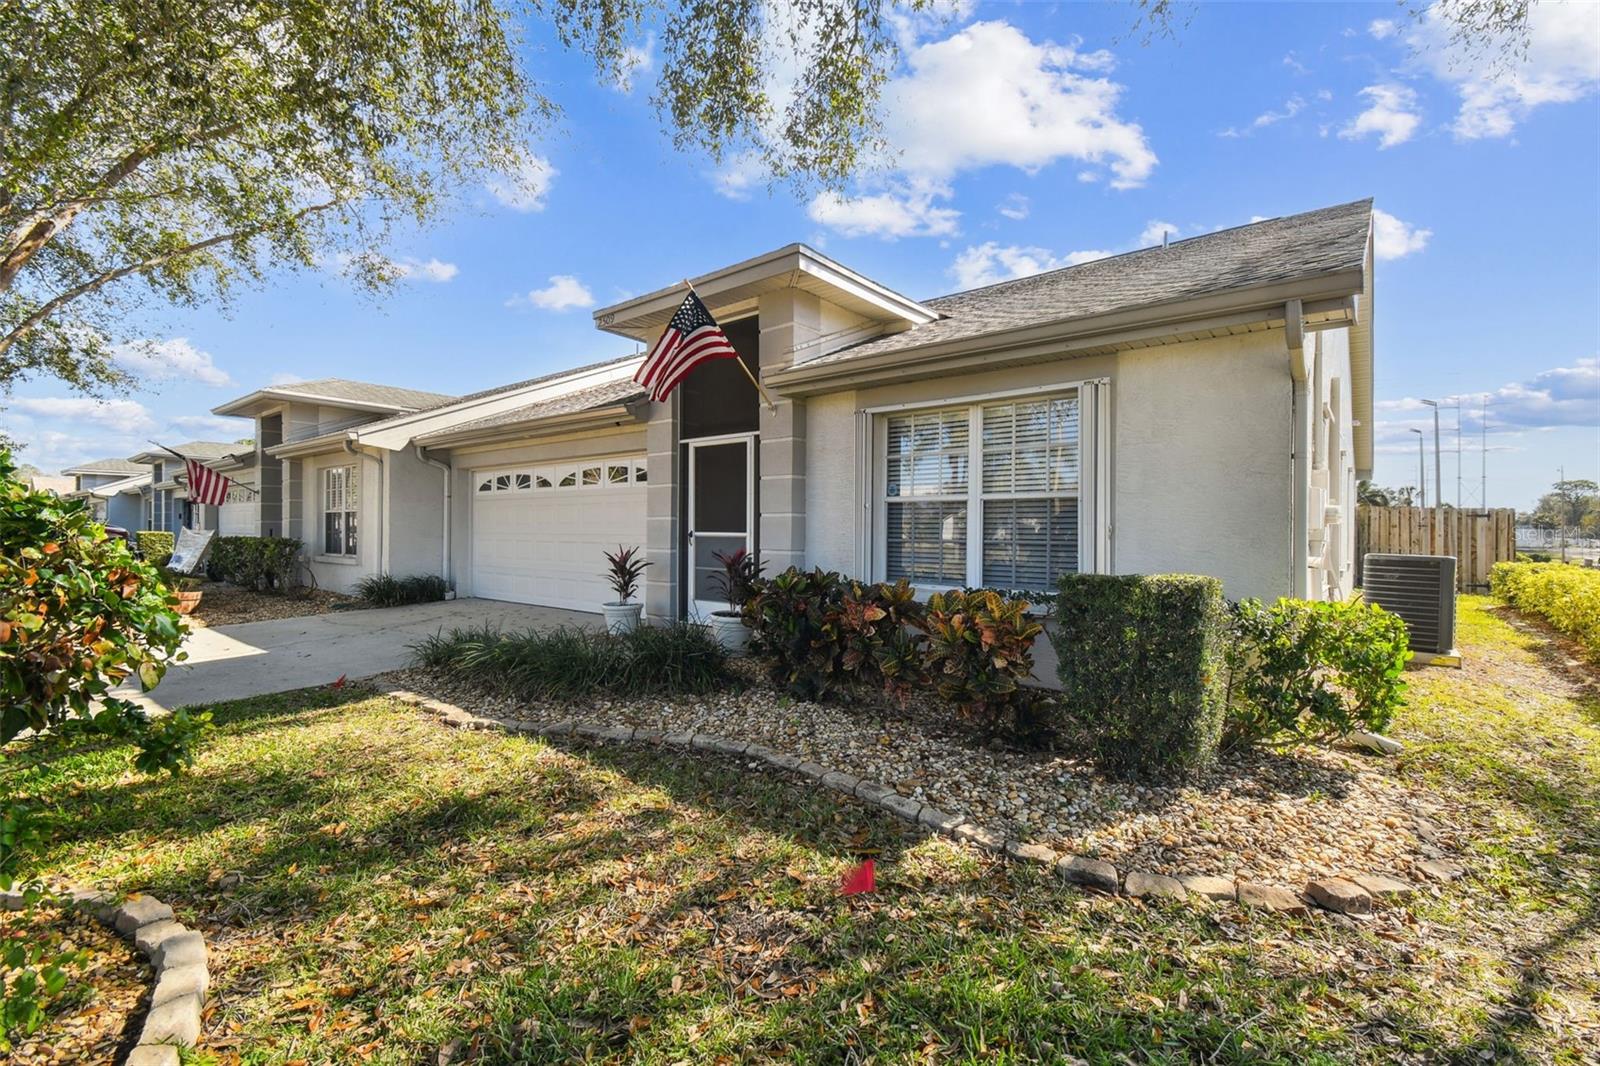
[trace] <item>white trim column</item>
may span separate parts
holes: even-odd
[[[646,427],[648,486],[646,492],[646,533],[645,558],[651,564],[644,572],[645,614],[653,622],[667,622],[679,619],[679,562],[678,549],[682,539],[679,513],[680,479],[680,447],[677,416],[680,392],[675,390],[665,402],[652,404],[650,417]]]

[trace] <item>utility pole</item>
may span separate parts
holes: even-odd
[[[1480,496],[1484,510],[1489,508],[1486,491],[1487,412],[1488,400],[1488,394],[1484,394],[1480,416],[1481,446]]]
[[[1425,509],[1427,505],[1426,500],[1425,459],[1423,432],[1415,427],[1409,430],[1418,435],[1419,455],[1418,505]]]
[[[1433,408],[1435,469],[1435,515],[1433,549],[1434,554],[1446,554],[1441,550],[1445,547],[1444,532],[1442,466],[1440,451],[1440,438],[1439,405],[1438,401],[1424,399],[1421,402]]]
[[[1561,560],[1564,564],[1568,561],[1567,554],[1567,525],[1564,520],[1565,516],[1558,514],[1558,526],[1560,541]],[[1558,484],[1565,482],[1564,465],[1558,468]]]
[[[1456,422],[1455,428],[1456,442],[1456,507],[1458,518],[1462,505],[1462,463],[1461,432],[1462,428],[1461,417],[1462,413],[1460,397],[1455,400]]]

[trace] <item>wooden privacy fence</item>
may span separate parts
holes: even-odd
[[[1356,532],[1357,584],[1362,582],[1361,561],[1367,553],[1450,555],[1457,559],[1457,591],[1487,590],[1491,565],[1515,559],[1515,509],[1465,510],[1444,509],[1442,528],[1436,529],[1436,511],[1432,508],[1362,505],[1358,508]]]

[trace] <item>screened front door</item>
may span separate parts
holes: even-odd
[[[754,435],[741,435],[688,442],[688,505],[686,573],[690,616],[698,618],[729,607],[719,580],[723,567],[717,556],[728,556],[740,549],[753,550],[752,534],[754,527]]]

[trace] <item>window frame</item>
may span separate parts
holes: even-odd
[[[983,509],[985,500],[1050,499],[1076,498],[1078,510],[1078,572],[1107,572],[1109,568],[1108,425],[1109,379],[1103,378],[871,407],[860,409],[864,450],[862,507],[868,512],[859,547],[863,570],[877,580],[887,580],[889,504],[919,501],[945,501],[958,498],[945,495],[888,497],[888,421],[891,417],[965,409],[968,417],[968,471],[966,491],[966,565],[963,585],[912,583],[919,596],[961,587],[983,587]],[[983,492],[983,407],[1004,403],[1053,400],[1072,396],[1078,398],[1077,487],[1072,491],[1018,492]]]
[[[319,531],[319,556],[332,559],[357,559],[359,555],[361,541],[359,536],[360,480],[355,463],[321,467],[319,482],[320,496],[319,513],[322,519]],[[342,490],[342,507],[335,509],[329,507],[330,479],[336,473],[343,473],[345,480]],[[328,550],[328,517],[335,514],[340,516],[339,531],[340,551]],[[350,482],[355,479],[355,499],[350,499]]]

